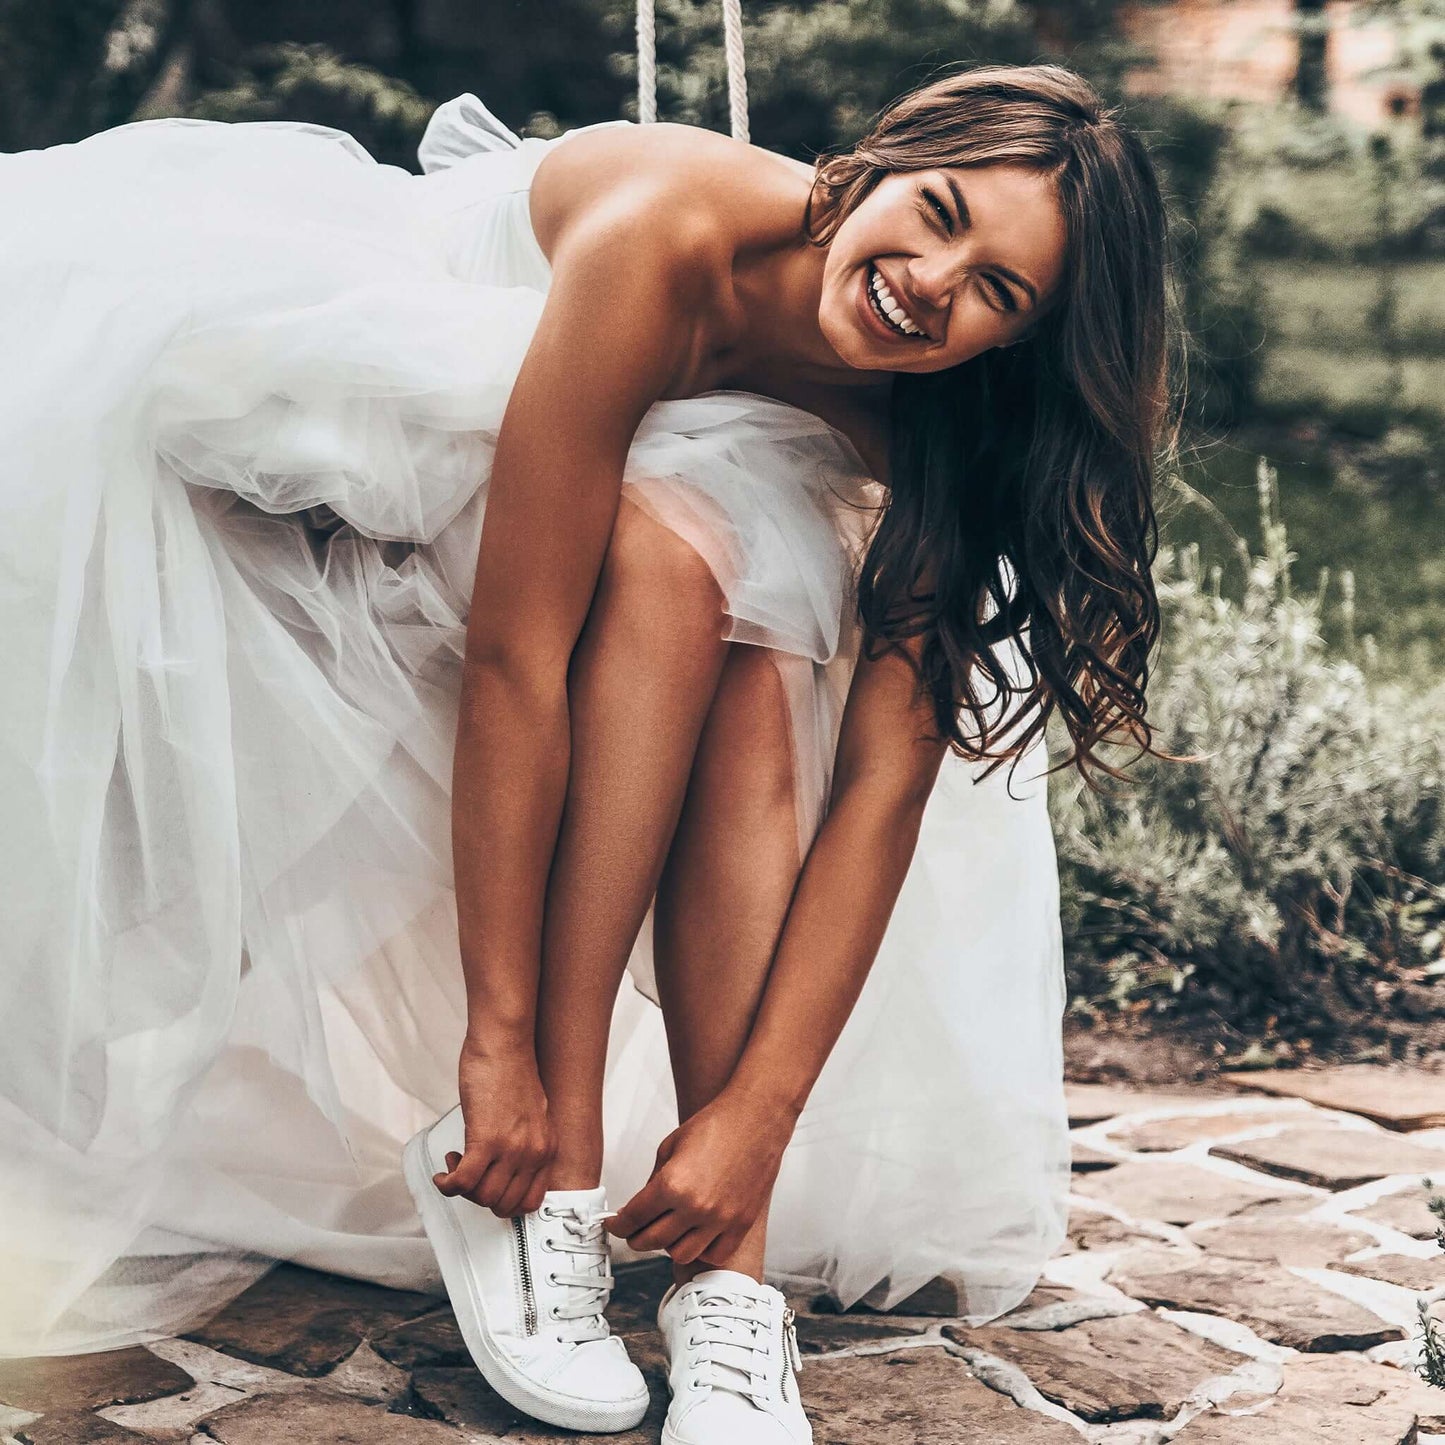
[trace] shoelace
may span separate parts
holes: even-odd
[[[567,1270],[549,1270],[547,1277],[552,1284],[566,1287],[570,1293],[567,1302],[551,1307],[550,1317],[554,1322],[566,1322],[565,1336],[575,1342],[604,1338],[611,1333],[603,1312],[613,1287],[608,1244],[602,1221],[610,1216],[610,1211],[583,1209],[577,1206],[544,1206],[538,1211],[541,1220],[561,1223],[565,1235],[545,1235],[542,1242],[550,1252],[581,1256],[583,1261],[580,1267]]]
[[[772,1363],[771,1311],[767,1301],[743,1292],[710,1287],[694,1294],[684,1318],[689,1372],[695,1386],[704,1384],[733,1391],[760,1408],[765,1408]]]

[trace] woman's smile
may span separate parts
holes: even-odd
[[[862,282],[862,303],[868,319],[874,323],[873,330],[880,331],[891,341],[919,342],[931,339],[899,302],[874,264],[870,263],[865,269]],[[880,293],[882,287],[894,311],[899,312],[896,317],[885,312],[883,297]]]
[[[1012,163],[975,167],[939,167],[887,174],[848,214],[833,234],[824,271],[818,326],[838,357],[852,369],[936,371],[957,365],[994,346],[1011,344],[1032,330],[1057,295],[1064,269],[1067,237],[1055,185],[1049,176]],[[838,300],[828,304],[829,281]],[[859,325],[867,343],[860,346]]]

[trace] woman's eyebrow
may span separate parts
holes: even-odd
[[[991,268],[1014,283],[1026,293],[1031,309],[1038,306],[1038,290],[1029,279],[1007,266],[995,263]],[[971,225],[971,215],[963,194],[953,176],[944,172],[944,179],[952,195],[959,214],[961,227],[966,228]]]

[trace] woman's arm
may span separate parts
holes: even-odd
[[[765,1101],[794,1119],[801,1111],[864,986],[913,857],[923,814],[947,746],[936,734],[931,697],[914,695],[915,677],[907,661],[892,650],[872,662],[860,657],[844,711],[829,809],[806,859],[784,926],[755,1022],[729,1087]]]
[[[922,815],[947,747],[936,735],[932,705],[926,694],[915,696],[915,676],[906,659],[891,651],[871,662],[860,656],[843,715],[830,806],[802,869],[747,1045],[724,1092],[664,1141],[653,1177],[608,1226],[639,1250],[665,1248],[695,1229],[714,1241],[687,1259],[729,1258],[764,1207],[794,1125],[862,990],[914,854]],[[917,639],[907,644],[916,657]]]
[[[615,519],[626,457],[640,420],[685,362],[698,321],[708,239],[680,207],[665,178],[643,177],[615,190],[554,237],[549,296],[505,410],[489,485],[466,640],[452,786],[452,834],[460,947],[469,1013],[461,1073],[468,1149],[438,1186],[491,1206],[517,1205],[536,1188],[506,1187],[508,1177],[537,1176],[545,1143],[533,1041],[544,897],[569,771],[568,665],[590,605]]]

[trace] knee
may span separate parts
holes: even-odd
[[[626,597],[629,613],[656,624],[664,620],[675,626],[686,621],[722,637],[724,614],[724,595],[708,563],[690,543],[624,496],[605,556],[599,585],[615,597]]]

